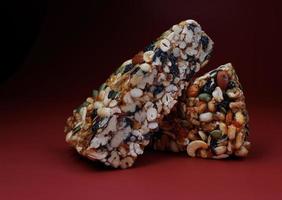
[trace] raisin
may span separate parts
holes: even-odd
[[[215,153],[215,150],[214,150],[217,146],[217,141],[215,139],[211,139],[210,146],[213,153]]]
[[[94,119],[97,115],[97,109],[94,109],[92,113],[92,119]]]
[[[217,106],[217,111],[221,112],[226,113],[227,110],[229,105],[229,101],[228,100],[224,100],[222,101],[218,104],[217,104],[216,108]]]
[[[154,95],[156,95],[160,93],[164,90],[164,86],[163,85],[159,85],[158,87],[157,85],[153,92]]]
[[[179,76],[179,70],[177,65],[173,64],[170,68],[170,71],[173,75],[175,77]]]
[[[158,58],[159,58],[162,63],[166,61],[167,57],[167,53],[162,51],[161,49],[157,49],[155,52],[154,56],[153,57],[153,61],[157,60],[155,59]]]
[[[168,57],[168,58],[172,64],[173,65],[175,65],[177,60],[177,58],[172,54],[171,53]]]
[[[209,42],[209,38],[206,36],[202,36],[200,40],[200,41],[202,45],[203,50],[206,50],[208,46]]]

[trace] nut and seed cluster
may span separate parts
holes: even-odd
[[[143,153],[144,149],[150,142],[154,134],[159,131],[159,127],[164,117],[170,113],[195,73],[199,71],[207,62],[213,47],[213,42],[203,31],[198,23],[193,20],[186,20],[172,27],[161,35],[157,40],[153,42],[137,54],[131,59],[124,62],[108,79],[98,90],[94,90],[92,96],[87,98],[85,102],[73,111],[73,115],[67,119],[67,125],[65,129],[67,142],[76,149],[78,153],[92,160],[98,160],[109,166],[125,168],[131,167],[138,156]],[[201,119],[209,118],[210,113],[202,113]],[[214,90],[215,96],[222,95],[219,90]],[[237,95],[236,91],[230,90],[231,95]]]
[[[174,152],[187,151],[188,156],[195,157],[210,158],[219,159],[231,156],[246,157],[250,148],[250,143],[247,139],[249,132],[248,122],[249,118],[246,108],[245,99],[242,88],[234,69],[230,63],[228,63],[192,81],[174,108],[170,115],[166,116],[160,123],[160,128],[158,133],[154,134],[151,144],[155,150],[169,150]]]

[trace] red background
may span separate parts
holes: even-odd
[[[137,1],[86,1],[71,1],[49,2],[45,20],[41,25],[40,34],[20,70],[0,87],[0,139],[0,199],[153,199],[282,199],[282,174],[281,131],[282,127],[281,112],[281,77],[282,73],[281,58],[281,31],[278,25],[281,18],[278,1],[270,0],[266,2],[252,1]],[[228,62],[233,62],[244,88],[250,114],[251,138],[253,150],[247,159],[218,161],[188,158],[185,154],[154,152],[148,151],[138,159],[134,167],[127,170],[112,170],[103,168],[100,164],[94,163],[82,158],[64,142],[63,130],[66,118],[71,114],[72,109],[78,105],[108,77],[110,73],[124,61],[132,56],[171,25],[188,18],[196,19],[216,44],[212,58],[204,72]]]

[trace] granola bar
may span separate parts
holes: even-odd
[[[94,91],[92,96],[87,98],[83,104],[73,111],[73,115],[67,119],[67,125],[65,129],[67,142],[76,149],[78,153],[92,160],[99,160],[105,164],[117,168],[117,167],[126,168],[132,166],[137,156],[143,153],[144,147],[148,145],[152,134],[158,130],[159,124],[165,115],[169,114],[183,90],[187,85],[192,76],[197,72],[207,63],[213,46],[213,42],[202,30],[200,25],[195,20],[187,20],[175,25],[165,32],[154,42],[149,45],[142,51],[137,54],[131,59],[124,62],[107,80],[98,91]]]
[[[189,86],[173,110],[170,115],[166,116],[160,124],[160,130],[152,138],[152,145],[155,150],[168,150],[176,152],[183,151],[187,151],[188,155],[192,157],[213,158],[217,159],[226,158],[232,155],[242,157],[246,157],[250,148],[250,143],[247,139],[249,134],[249,128],[248,124],[249,118],[246,108],[245,99],[242,88],[234,69],[230,63],[228,63],[198,78],[193,82]]]

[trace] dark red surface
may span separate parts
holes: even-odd
[[[46,20],[42,26],[41,34],[21,70],[0,88],[0,148],[0,199],[185,199],[282,199],[282,174],[281,131],[282,127],[281,108],[281,77],[282,67],[279,61],[281,52],[281,34],[278,26],[281,15],[277,1],[260,2],[256,1],[234,1],[192,2],[184,1],[138,1],[122,2],[95,1],[50,3]],[[247,159],[218,161],[189,158],[184,154],[153,152],[148,151],[138,159],[134,167],[127,170],[113,170],[105,169],[98,164],[83,159],[64,142],[63,128],[67,117],[75,107],[81,103],[93,88],[97,88],[116,67],[143,47],[171,25],[187,18],[197,19],[215,42],[215,50],[211,61],[205,71],[227,62],[233,62],[244,88],[250,113],[251,137],[253,150]]]

